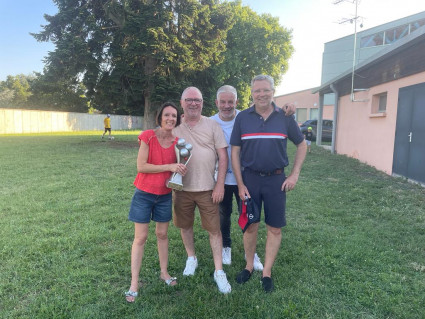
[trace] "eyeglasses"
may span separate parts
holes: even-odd
[[[194,98],[187,98],[186,97],[185,102],[190,104],[192,103],[199,104],[203,101],[202,99]]]

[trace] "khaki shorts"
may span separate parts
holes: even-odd
[[[220,224],[219,205],[212,202],[212,191],[193,192],[181,191],[173,191],[173,201],[174,211],[173,220],[176,227],[184,229],[192,228],[194,223],[195,213],[195,207],[198,207],[200,214],[202,227],[209,232],[216,232],[220,231]]]

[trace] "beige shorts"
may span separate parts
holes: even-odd
[[[173,203],[174,209],[173,220],[175,227],[186,229],[193,227],[195,215],[195,208],[198,207],[200,214],[202,228],[210,232],[215,232],[220,231],[220,224],[219,205],[212,202],[212,191],[193,192],[181,191],[173,191]]]

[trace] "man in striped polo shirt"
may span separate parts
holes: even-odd
[[[254,105],[238,114],[236,118],[230,141],[232,148],[231,154],[233,171],[237,181],[240,199],[252,198],[259,209],[264,204],[265,221],[267,228],[267,236],[264,269],[262,275],[262,287],[267,292],[272,292],[274,285],[271,276],[271,270],[280,247],[281,241],[281,228],[286,225],[285,211],[286,197],[286,192],[293,190],[297,182],[307,151],[306,143],[297,123],[293,117],[286,117],[281,109],[275,105],[272,100],[274,95],[274,81],[272,77],[265,75],[258,75],[251,81],[251,93]],[[253,268],[254,255],[256,251],[257,236],[259,223],[254,223],[245,231],[243,240],[246,257],[246,267],[237,275],[236,282],[243,283],[250,279]],[[297,148],[293,167],[291,172],[286,178],[284,169],[289,163],[286,150],[288,139],[295,144]]]

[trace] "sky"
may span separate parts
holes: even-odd
[[[354,25],[349,23],[339,25],[338,21],[355,17],[355,7],[354,0],[343,0],[338,4],[333,4],[338,0],[242,0],[242,4],[251,7],[256,13],[269,13],[273,16],[278,17],[281,25],[288,29],[292,29],[293,38],[292,42],[295,52],[289,62],[288,72],[280,79],[281,83],[276,89],[276,95],[291,93],[315,87],[320,85],[322,55],[325,43],[354,33]],[[4,81],[8,75],[30,74],[34,71],[43,72],[43,59],[49,51],[53,51],[54,47],[52,43],[38,42],[29,34],[42,31],[41,25],[47,24],[43,14],[55,15],[57,9],[52,0],[0,0],[0,81]],[[425,10],[425,1],[417,0],[358,0],[358,16],[362,18],[363,30],[358,27],[358,31],[369,29],[378,25],[411,15]]]

